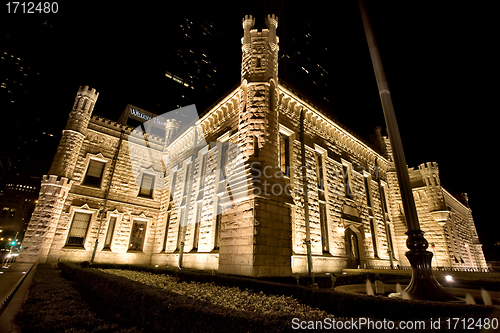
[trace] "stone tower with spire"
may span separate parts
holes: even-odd
[[[83,143],[92,112],[99,94],[95,89],[90,89],[87,85],[78,89],[76,98],[63,133],[48,175],[44,175],[42,180],[39,198],[24,237],[23,244],[23,250],[18,259],[19,262],[45,262],[47,258],[65,202],[72,185],[73,172]]]

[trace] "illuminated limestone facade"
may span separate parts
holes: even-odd
[[[126,123],[127,117],[141,123],[156,116],[136,107],[128,106],[118,123],[91,114],[99,93],[87,87],[80,87],[49,174],[43,178],[39,200],[25,236],[19,261],[55,262],[61,260],[107,262],[178,266],[251,276],[288,276],[294,273],[306,273],[310,267],[314,273],[338,272],[344,268],[406,266],[406,225],[388,138],[377,134],[379,150],[337,123],[278,79],[279,38],[276,34],[278,19],[272,15],[266,18],[267,29],[254,29],[254,18],[246,16],[243,21],[241,84],[206,111],[189,127],[178,128],[176,121],[154,122],[163,129],[145,128],[139,131]],[[433,266],[486,268],[470,210],[440,186],[437,165],[430,163],[409,170],[421,225],[434,253]],[[134,175],[133,168],[141,171]]]

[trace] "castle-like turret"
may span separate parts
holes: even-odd
[[[244,35],[242,39],[242,80],[246,80],[249,82],[258,82],[262,81],[267,82],[272,78],[277,79],[278,61],[279,39],[276,35],[276,31],[278,24],[278,18],[273,14],[267,16],[265,21],[267,28],[260,31],[253,29],[256,20],[250,15],[245,16],[243,23]]]
[[[61,140],[48,175],[55,175],[65,177],[71,180],[78,154],[83,143],[87,129],[88,124],[97,99],[99,94],[95,89],[91,89],[87,86],[79,87],[75,101],[65,128],[63,131]]]
[[[227,223],[227,229],[225,224],[235,217],[222,217],[221,240],[221,254],[226,251],[223,247],[238,243],[237,255],[220,255],[219,260],[219,272],[235,274],[235,262],[244,262],[249,264],[240,271],[247,275],[264,276],[271,274],[287,276],[291,275],[291,247],[271,253],[268,248],[257,244],[280,244],[288,242],[292,239],[289,216],[289,205],[292,201],[287,191],[280,191],[280,194],[269,196],[264,187],[285,189],[286,184],[281,172],[278,165],[279,129],[277,100],[278,82],[278,38],[275,34],[279,19],[274,15],[268,15],[265,21],[267,28],[260,31],[253,29],[256,20],[251,16],[244,16],[243,21],[241,80],[241,103],[239,107],[238,135],[241,143],[240,147],[246,169],[239,174],[243,176],[252,174],[252,184],[248,202],[241,205],[243,214],[238,215],[238,230],[252,230],[252,236],[230,233],[234,225]],[[273,220],[272,226],[260,219],[270,211],[284,213],[283,217]],[[270,177],[262,170],[273,170]],[[275,233],[276,229],[284,232]]]
[[[18,262],[46,262],[58,222],[62,212],[65,201],[71,188],[73,171],[86,134],[88,125],[98,94],[95,90],[85,86],[79,88],[71,111],[59,145],[48,175],[43,176],[38,202],[32,215],[23,240],[23,250],[18,258]]]
[[[180,122],[174,119],[166,119],[165,122],[165,147],[169,147],[167,146],[175,139],[175,135],[176,135],[179,128]]]
[[[18,258],[17,262],[28,262],[33,263],[46,261],[55,235],[56,227],[60,218],[63,208],[65,202],[72,185],[72,181],[64,177],[50,176],[44,175],[41,184],[40,192],[37,204],[32,215],[23,240],[23,249]]]

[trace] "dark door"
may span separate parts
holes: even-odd
[[[345,232],[345,247],[347,259],[347,267],[345,268],[357,269],[360,264],[359,253],[358,241],[357,236],[351,229],[347,228]]]

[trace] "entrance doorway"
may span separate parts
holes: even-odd
[[[352,269],[357,269],[360,264],[359,250],[358,241],[357,235],[348,227],[345,232],[345,247],[347,259],[347,267],[345,268]]]

